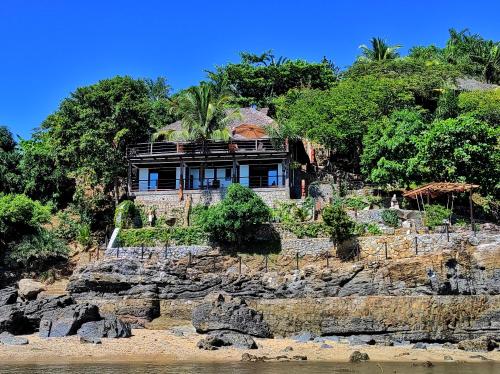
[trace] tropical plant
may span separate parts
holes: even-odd
[[[434,229],[436,226],[440,226],[450,219],[451,214],[450,210],[438,204],[431,205],[427,205],[425,208],[424,221],[424,225],[430,228],[430,229]]]
[[[180,137],[186,140],[200,142],[204,144],[209,140],[228,140],[230,136],[228,128],[229,123],[240,116],[238,109],[228,109],[229,96],[216,97],[213,93],[210,84],[202,83],[198,86],[192,87],[179,97],[173,108],[177,115],[181,118],[182,130]]]
[[[363,45],[359,47],[362,51],[362,55],[360,58],[361,60],[376,61],[388,60],[397,58],[400,55],[396,52],[402,46],[400,45],[389,46],[382,38],[377,37],[373,37],[370,41],[370,47]]]
[[[21,156],[17,149],[17,145],[13,137],[12,133],[8,130],[6,126],[0,126],[0,192],[9,193],[19,192],[22,188],[22,182],[18,168]]]
[[[264,223],[269,221],[271,214],[270,210],[264,202],[254,191],[247,187],[237,184],[231,184],[228,188],[225,197],[221,202],[206,209],[198,213],[197,222],[205,232],[209,234],[212,240],[232,245],[236,244],[240,245],[245,241],[251,238],[257,228]]]
[[[384,223],[389,226],[395,228],[399,226],[399,217],[396,211],[391,209],[386,209],[382,211],[381,217]]]

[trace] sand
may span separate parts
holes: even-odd
[[[244,350],[225,348],[215,351],[205,351],[197,348],[196,344],[203,336],[192,332],[182,336],[176,336],[172,331],[136,329],[130,339],[103,339],[101,344],[82,344],[77,336],[43,339],[35,335],[27,335],[30,344],[25,346],[0,346],[0,363],[62,363],[134,362],[239,362],[243,353],[247,352],[254,355],[273,357],[281,355],[305,355],[309,361],[347,362],[351,353],[356,350],[368,353],[371,361],[384,362],[443,362],[445,356],[451,356],[455,362],[480,362],[484,360],[479,357],[470,357],[479,355],[489,360],[500,362],[500,351],[478,353],[432,347],[425,350],[413,349],[409,346],[397,347],[373,346],[351,346],[345,343],[325,342],[333,348],[320,348],[322,344],[312,342],[300,343],[290,339],[255,339],[259,346],[258,350]],[[283,352],[284,347],[293,346],[292,352]]]

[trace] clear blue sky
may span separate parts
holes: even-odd
[[[447,38],[447,28],[467,28],[488,38],[500,40],[500,2],[479,0],[359,1],[276,1],[270,0],[228,1],[79,0],[0,0],[0,124],[7,125],[14,133],[27,138],[46,116],[56,110],[61,100],[77,87],[94,83],[101,79],[118,75],[130,75],[134,77],[150,77],[165,76],[175,91],[205,79],[204,70],[232,61],[238,61],[238,52],[244,50],[255,52],[274,49],[276,55],[319,61],[325,55],[341,67],[349,65],[359,53],[358,46],[366,42],[373,36],[383,36],[390,43],[404,45],[403,54],[409,46],[432,44],[443,45]]]

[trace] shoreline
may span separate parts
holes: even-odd
[[[43,365],[58,364],[83,364],[94,363],[98,364],[147,363],[179,364],[186,363],[239,363],[243,352],[258,356],[276,357],[285,355],[291,358],[296,355],[307,356],[307,361],[335,363],[349,363],[349,355],[356,350],[368,353],[371,362],[390,363],[422,363],[428,361],[435,363],[489,363],[500,364],[500,351],[484,352],[472,352],[431,346],[427,349],[414,349],[409,346],[399,346],[393,347],[370,345],[352,346],[344,343],[326,342],[331,348],[321,348],[322,343],[309,342],[301,343],[289,338],[277,339],[255,339],[260,349],[250,350],[224,348],[214,351],[199,350],[195,345],[204,335],[193,333],[179,336],[168,330],[157,330],[135,329],[131,338],[119,339],[102,339],[102,344],[82,344],[77,336],[44,339],[35,334],[25,336],[31,343],[24,346],[12,346],[0,345],[0,361],[4,364],[24,365],[37,364]],[[285,352],[285,347],[292,347],[293,351]],[[445,360],[445,356],[450,356],[454,360]],[[265,362],[283,362],[273,360]]]

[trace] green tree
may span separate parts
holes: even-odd
[[[337,245],[341,244],[348,239],[350,239],[354,234],[355,224],[345,211],[340,204],[334,204],[325,207],[322,212],[322,217],[324,222],[328,228],[333,242]]]
[[[240,244],[246,240],[250,239],[257,228],[262,224],[269,220],[271,213],[269,208],[255,192],[249,188],[238,184],[231,184],[228,188],[225,197],[221,202],[202,211],[198,214],[196,220],[203,230],[208,233],[213,240],[224,243],[231,244]]]
[[[452,181],[474,183],[479,184],[484,193],[499,196],[499,184],[500,166],[499,129],[470,116],[461,116],[445,120],[434,121],[428,131],[424,132],[417,143],[417,152],[415,158],[409,161],[410,168],[416,174],[429,181]]]
[[[417,176],[409,174],[409,160],[414,157],[417,151],[416,146],[418,139],[427,126],[424,122],[421,112],[408,109],[393,112],[390,116],[386,117],[374,123],[369,127],[368,131],[363,140],[364,147],[361,161],[363,173],[367,176],[370,181],[382,185],[387,184],[395,186],[400,186],[407,185],[414,180]]]
[[[18,192],[22,190],[22,182],[18,168],[18,165],[20,161],[20,155],[17,149],[17,145],[11,133],[6,126],[0,126],[0,192]]]
[[[275,101],[277,119],[281,126],[280,133],[282,137],[293,138],[306,138],[322,145],[332,151],[332,156],[339,165],[343,164],[347,167],[357,169],[362,148],[362,139],[370,123],[375,121],[397,109],[414,106],[414,99],[412,93],[402,80],[366,76],[356,79],[344,79],[333,88],[327,91],[313,90],[291,91]]]
[[[388,60],[397,58],[400,55],[396,52],[402,45],[389,46],[382,38],[377,37],[373,37],[370,41],[370,47],[363,45],[359,47],[362,51],[362,56],[359,58],[363,60],[375,61]]]
[[[495,90],[463,92],[458,95],[458,106],[460,111],[464,114],[469,114],[479,119],[487,122],[493,126],[498,127],[500,123],[500,89]]]
[[[135,80],[129,77],[119,77],[103,80],[93,85],[79,88],[62,102],[58,110],[43,122],[41,132],[46,134],[44,140],[50,140],[62,168],[66,170],[67,175],[76,181],[76,185],[86,193],[90,190],[98,190],[110,195],[116,203],[120,196],[120,187],[127,174],[126,162],[124,158],[126,145],[147,140],[152,132],[151,90],[143,80]]]
[[[263,107],[270,105],[273,98],[285,94],[292,88],[329,89],[338,79],[338,69],[325,59],[318,63],[313,63],[302,60],[290,60],[285,57],[276,58],[270,50],[261,55],[257,55],[245,52],[241,53],[242,59],[240,63],[230,63],[226,65],[216,67],[215,71],[208,71],[208,76],[211,84],[219,91],[230,91],[233,97],[232,101],[241,106],[248,106],[253,104]]]

